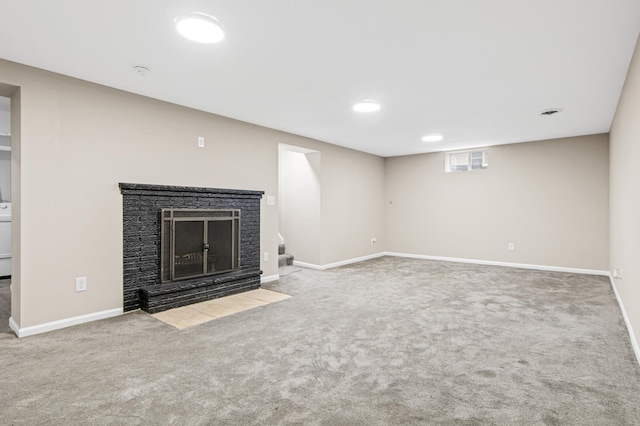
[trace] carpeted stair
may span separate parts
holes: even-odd
[[[286,248],[285,249],[285,244],[279,244],[279,247],[278,252],[279,250],[278,261],[279,267],[282,267],[287,265],[291,265],[293,264],[294,256],[290,254],[286,254],[285,252]]]

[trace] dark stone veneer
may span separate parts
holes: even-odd
[[[258,191],[121,183],[120,188],[123,198],[123,296],[124,312],[141,308],[147,312],[154,313],[172,308],[254,289],[260,287],[260,207],[260,201],[265,191]],[[241,209],[240,237],[241,251],[240,271],[160,284],[160,250],[161,228],[160,210],[163,208]]]

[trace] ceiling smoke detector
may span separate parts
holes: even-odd
[[[150,68],[143,65],[134,65],[133,68],[134,71],[139,75],[144,77],[145,76],[149,73],[150,73]]]
[[[543,110],[539,112],[539,115],[544,116],[549,116],[554,115],[563,111],[563,108],[551,108],[549,109]]]

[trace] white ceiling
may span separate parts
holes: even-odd
[[[143,95],[383,156],[390,156],[608,132],[640,27],[640,0],[232,0],[116,0],[104,1],[68,0],[1,1],[0,8],[0,58],[18,62]],[[174,29],[174,17],[189,11],[209,13],[225,25],[226,39],[218,45],[199,45],[181,38]],[[365,115],[351,111],[352,104],[363,98],[376,98],[382,105],[381,111]],[[423,143],[421,136],[435,132],[444,134],[444,142]],[[538,116],[540,109],[563,107],[562,113],[547,117]],[[148,66],[152,72],[143,78],[131,68],[138,63]]]

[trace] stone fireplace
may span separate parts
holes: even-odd
[[[258,288],[260,284],[260,203],[264,191],[257,191],[121,183],[120,188],[123,198],[123,300],[125,312],[140,308],[152,313]]]

